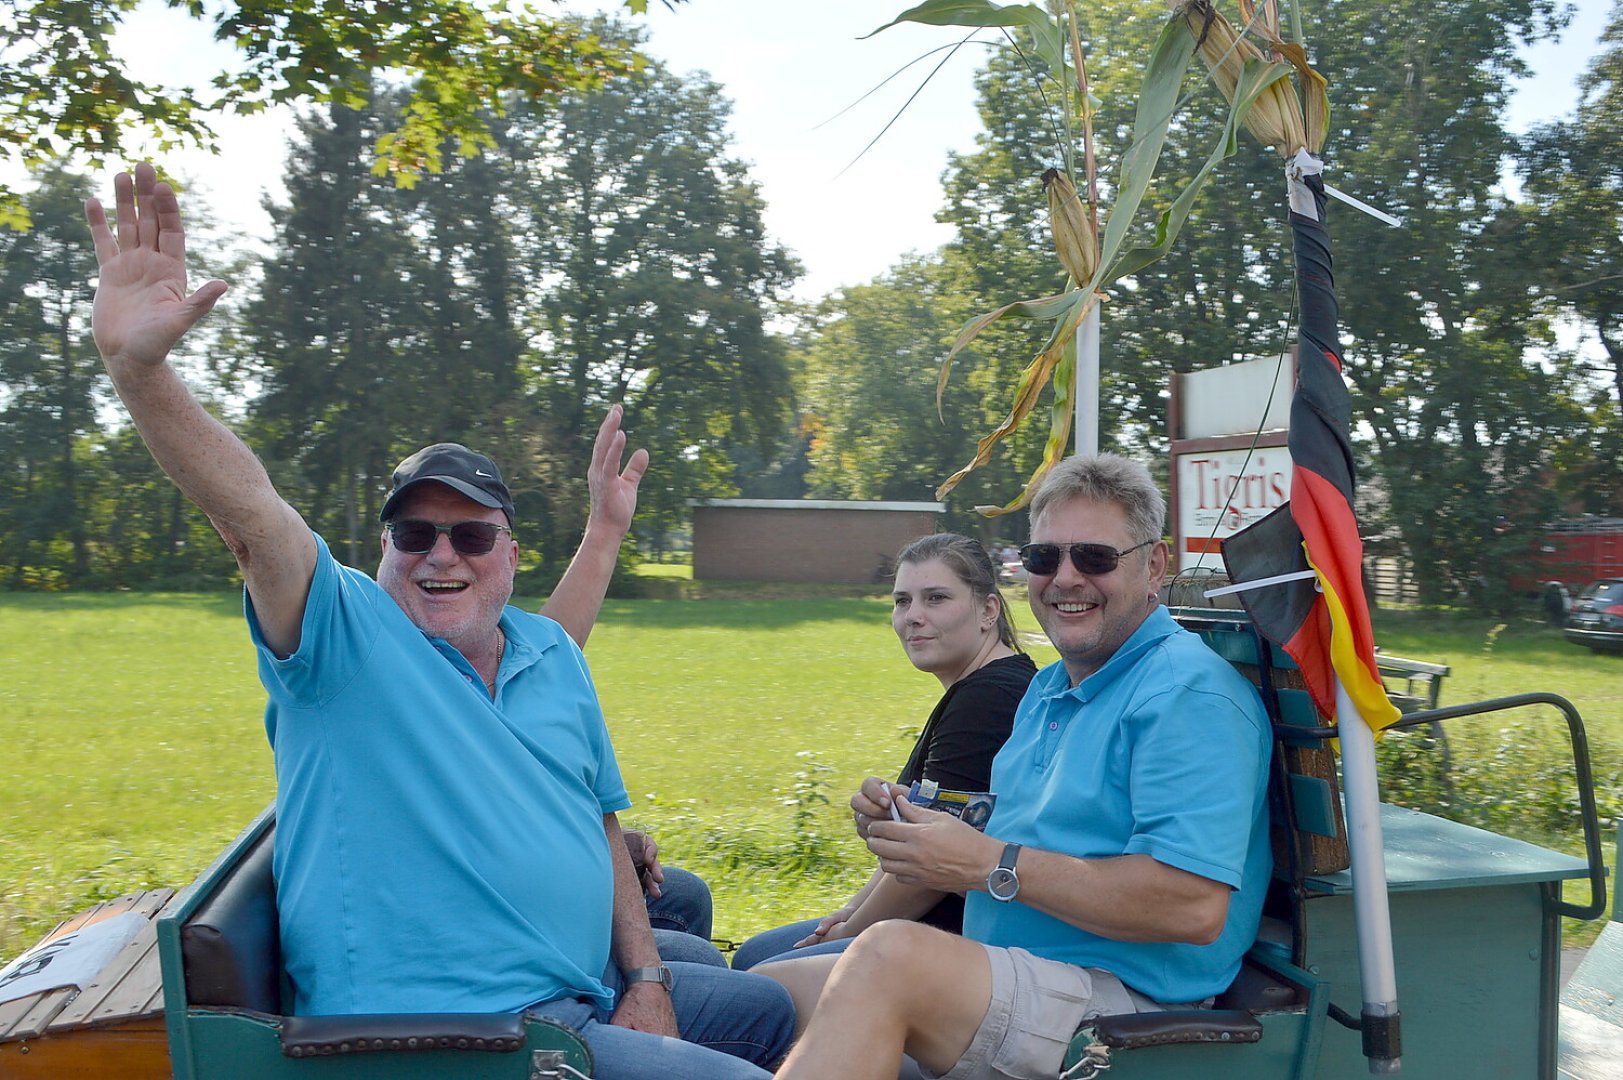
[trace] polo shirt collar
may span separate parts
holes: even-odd
[[[1134,666],[1140,656],[1181,629],[1164,605],[1157,605],[1146,617],[1135,631],[1099,669],[1088,676],[1075,687],[1069,686],[1069,675],[1062,660],[1053,665],[1053,683],[1045,689],[1045,696],[1056,698],[1070,695],[1085,703],[1106,691],[1113,683]]]
[[[558,642],[555,638],[536,640],[526,633],[526,620],[513,618],[518,609],[504,608],[499,624],[507,639],[507,643],[503,666],[514,673],[538,661],[545,652],[557,646]]]
[[[513,618],[517,610],[509,605],[503,609],[498,625],[506,637],[506,644],[498,678],[509,677],[535,663],[549,650],[559,644],[555,638],[534,639],[526,631],[524,620]],[[468,667],[467,660],[443,638],[434,637],[424,633],[425,639],[449,661]]]

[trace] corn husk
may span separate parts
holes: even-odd
[[[1272,80],[1247,111],[1242,121],[1253,136],[1288,159],[1304,148],[1315,154],[1321,152],[1328,121],[1325,80],[1309,66],[1302,46],[1281,41],[1272,30],[1253,21],[1250,29],[1268,42],[1269,50],[1296,71],[1298,86],[1282,77]],[[1279,64],[1235,30],[1234,26],[1207,0],[1186,0],[1175,9],[1197,41],[1197,49],[1219,91],[1232,103],[1248,64]]]
[[[1074,281],[1080,286],[1090,282],[1097,268],[1099,253],[1099,234],[1093,215],[1088,213],[1071,181],[1059,169],[1051,168],[1042,173],[1042,183],[1047,196],[1052,234],[1059,259]]]

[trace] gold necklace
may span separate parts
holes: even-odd
[[[505,654],[506,637],[504,632],[498,627],[498,651],[492,677],[487,680],[483,680],[488,692],[494,695],[495,691],[495,683],[499,675],[500,666]]]

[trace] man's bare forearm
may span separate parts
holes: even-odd
[[[168,362],[178,340],[209,312],[227,289],[223,281],[210,281],[189,294],[187,287],[185,231],[176,194],[149,163],[140,163],[132,173],[114,177],[116,220],[110,223],[99,200],[87,199],[84,212],[97,259],[98,280],[92,315],[92,335],[113,383],[156,462],[209,517],[240,565],[268,644],[284,657],[297,647],[302,613],[314,565],[315,545],[298,514],[276,493],[262,465],[245,444],[203,408]]]
[[[114,373],[113,383],[155,461],[189,499],[209,517],[241,569],[267,644],[280,656],[290,655],[297,648],[304,604],[314,567],[315,545],[301,516],[276,492],[263,465],[243,441],[203,408],[169,364]]]
[[[584,537],[566,571],[540,610],[540,614],[559,623],[579,647],[584,647],[597,618],[617,564],[618,551],[625,534],[608,527],[589,523]]]

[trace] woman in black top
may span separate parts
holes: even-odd
[[[955,534],[935,534],[912,542],[897,557],[892,624],[913,666],[936,676],[945,689],[896,782],[905,786],[926,778],[949,790],[987,791],[993,758],[1010,733],[1015,710],[1036,670],[1030,658],[1020,651],[990,558],[977,541]],[[738,949],[732,966],[743,970],[786,953],[800,956],[839,952],[865,926],[890,918],[915,919],[956,932],[962,931],[963,897],[945,897],[902,885],[876,868],[868,883],[837,911],[821,919],[804,920],[758,934]]]

